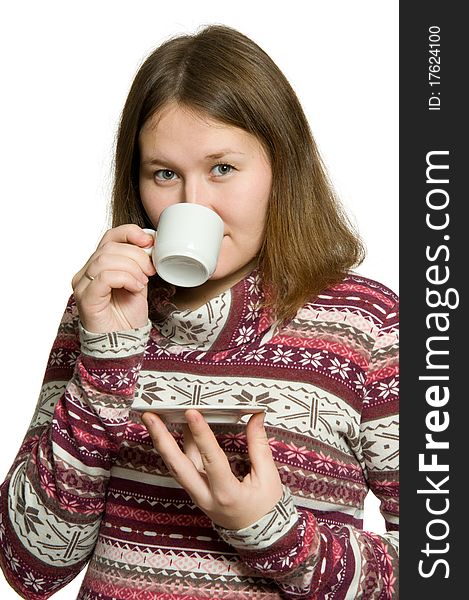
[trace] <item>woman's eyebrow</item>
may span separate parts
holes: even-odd
[[[211,159],[216,160],[221,158],[227,155],[245,155],[245,153],[229,149],[224,149],[214,153],[205,156],[206,159]]]
[[[245,156],[245,153],[229,149],[225,149],[209,154],[204,157],[204,160],[218,160],[228,155],[236,155]],[[140,163],[144,166],[149,165],[160,165],[171,164],[172,161],[163,157],[150,157],[145,159]]]
[[[152,157],[141,161],[141,164],[145,166],[148,165],[163,165],[168,163],[168,161],[162,158],[156,157]]]

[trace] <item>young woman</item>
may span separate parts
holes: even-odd
[[[123,111],[116,150],[112,227],[72,282],[73,290],[51,352],[37,409],[16,459],[1,489],[0,561],[8,582],[26,599],[46,598],[72,580],[89,561],[79,600],[150,599],[397,598],[398,485],[397,472],[398,397],[397,296],[385,286],[350,271],[363,259],[362,246],[342,213],[328,181],[303,112],[293,90],[271,59],[252,41],[229,27],[209,26],[195,35],[174,38],[153,51],[137,73]],[[175,288],[159,278],[145,249],[154,241],[142,228],[155,228],[165,207],[180,202],[203,204],[217,213],[224,221],[224,235],[216,271],[208,282],[196,288]],[[131,407],[135,403],[262,404],[266,415],[255,414],[246,423],[209,425],[197,410],[186,411],[187,426],[170,426],[149,411],[141,417]],[[363,502],[369,488],[380,498],[388,533],[380,535],[362,530]]]

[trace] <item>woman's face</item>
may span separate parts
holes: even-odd
[[[262,145],[255,137],[244,130],[221,123],[171,102],[145,124],[139,136],[139,143],[141,159],[139,181],[140,195],[145,210],[156,229],[162,211],[170,205],[184,202],[204,205],[216,212],[224,221],[224,235],[217,267],[211,279],[217,280],[241,278],[254,264],[253,260],[262,243],[266,211],[271,189],[272,175],[270,164]]]

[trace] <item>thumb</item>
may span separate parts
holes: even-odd
[[[273,468],[277,471],[273,458],[272,453],[264,425],[264,413],[253,414],[249,421],[246,428],[246,434],[248,449],[248,453],[252,469],[258,476],[262,476],[262,473],[270,472]]]

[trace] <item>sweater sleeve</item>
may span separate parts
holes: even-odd
[[[317,600],[325,598],[398,599],[398,585],[398,309],[397,304],[391,308],[383,322],[374,344],[363,392],[363,406],[360,433],[360,458],[369,487],[380,500],[380,510],[386,522],[386,534],[380,535],[347,525],[331,526],[320,522],[309,509],[295,506],[289,490],[284,486],[283,497],[270,513],[246,529],[231,531],[215,526],[220,536],[237,550],[245,563],[268,578],[275,580],[285,598],[299,600]]]
[[[0,489],[0,564],[8,582],[20,596],[32,600],[48,598],[74,578],[87,563],[94,548],[104,508],[106,491],[111,468],[125,431],[151,323],[137,330],[104,334],[96,334],[85,331],[79,321],[76,304],[72,295],[68,303],[50,354],[36,410],[20,449]]]

